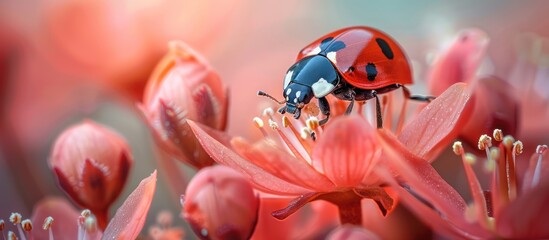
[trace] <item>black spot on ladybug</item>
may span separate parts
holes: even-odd
[[[375,80],[376,77],[378,72],[377,71],[375,64],[371,63],[368,63],[366,66],[367,79],[371,81]]]
[[[321,50],[325,50],[328,46],[329,44],[333,39],[333,37],[329,37],[327,38],[322,40],[320,46]]]
[[[333,42],[334,37],[329,37],[323,40],[322,39],[320,46],[322,56],[323,55],[325,55],[330,52],[336,52],[346,47],[345,43],[341,41],[337,41]]]
[[[378,45],[382,51],[385,56],[389,59],[393,59],[394,57],[393,53],[388,43],[384,40],[380,38],[376,38],[376,41]]]
[[[352,66],[350,66],[347,70],[347,72],[351,72],[349,73],[354,72],[355,68]]]
[[[345,43],[341,41],[336,41],[331,44],[326,48],[325,52],[336,52],[346,47]]]

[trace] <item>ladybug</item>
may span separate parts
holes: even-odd
[[[320,121],[321,125],[325,124],[330,116],[330,106],[325,96],[332,94],[339,99],[351,102],[345,111],[348,115],[351,111],[355,101],[365,101],[376,97],[377,124],[378,128],[382,127],[381,113],[378,95],[400,88],[404,85],[413,83],[410,65],[404,52],[395,40],[386,34],[374,28],[363,26],[356,26],[338,30],[322,37],[307,46],[300,51],[295,62],[288,70],[284,78],[283,93],[285,101],[280,101],[259,90],[258,95],[266,96],[278,102],[285,105],[278,110],[281,114],[288,113],[293,114],[296,119],[300,118],[302,108],[314,98],[318,99],[319,107],[325,118]],[[427,96],[425,100],[431,100]]]

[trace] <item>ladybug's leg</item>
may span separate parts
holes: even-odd
[[[430,102],[436,98],[437,97],[432,96],[418,95],[411,95],[409,89],[404,86],[402,86],[406,98],[407,98],[411,100],[426,102]]]
[[[349,115],[351,112],[353,108],[355,100],[355,97],[356,93],[352,90],[349,91],[350,99],[349,98],[350,102],[350,103],[347,108],[345,112],[345,115]]]
[[[286,113],[286,106],[282,106],[282,107],[278,109],[278,111],[281,115],[282,114]]]
[[[328,120],[330,116],[330,107],[328,102],[326,98],[324,97],[322,97],[318,99],[318,101],[320,110],[326,117],[323,119],[319,121],[319,125],[321,126],[328,122]]]
[[[383,128],[383,121],[381,111],[380,101],[376,91],[372,91],[372,95],[375,97],[376,101],[376,116],[377,128],[379,129]]]

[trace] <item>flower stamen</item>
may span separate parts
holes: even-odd
[[[302,151],[307,151],[302,148],[303,149],[298,149],[299,146],[295,140],[293,142],[281,128],[280,130],[278,123],[277,123],[273,120],[269,119],[269,125],[273,131],[275,131],[278,136],[281,140],[288,148],[293,154],[295,157],[305,161],[310,162],[310,161],[305,158],[306,154]],[[284,120],[283,120],[282,123],[284,127]],[[300,143],[300,140],[298,136],[297,138]]]
[[[54,221],[54,219],[50,216],[49,216],[44,220],[43,227],[42,225],[43,230],[48,230],[49,240],[54,240],[53,232],[52,229],[52,225]]]
[[[301,130],[301,134],[300,135],[303,140],[307,140],[309,137],[309,135],[314,142],[316,139],[315,133],[314,131],[307,127],[303,127]]]
[[[473,198],[473,202],[469,210],[475,214],[465,214],[470,216],[467,219],[479,221],[482,225],[488,227],[488,212],[487,205],[483,190],[477,177],[472,167],[472,165],[476,163],[476,158],[473,154],[465,153],[461,142],[456,141],[453,146],[454,151],[457,155],[461,156],[465,172],[467,177],[470,190]],[[479,143],[480,146],[480,140]]]
[[[503,134],[501,129],[495,129],[493,132],[493,136],[495,141],[501,142],[503,139]]]
[[[0,219],[0,233],[2,234],[3,240],[7,239],[6,238],[4,234],[4,231],[3,231],[5,227],[5,223],[3,219]]]
[[[253,120],[254,124],[260,131],[265,138],[269,137],[268,136],[268,135],[264,128],[262,127],[264,127],[264,123],[262,119],[258,117],[254,117]]]
[[[6,236],[8,236],[8,240],[16,240],[18,239],[14,232],[10,231],[8,231],[8,235]]]
[[[543,159],[543,155],[547,149],[549,147],[546,145],[538,145],[536,149],[536,153],[538,154],[538,159],[535,168],[534,173],[532,179],[531,187],[534,187],[538,185],[540,181],[541,175],[542,165]]]
[[[507,175],[509,183],[509,198],[511,199],[515,199],[517,195],[517,189],[516,168],[516,156],[520,155],[523,151],[523,145],[521,141],[517,141],[512,144],[512,150],[510,151],[511,157],[511,158],[507,164]]]
[[[269,107],[267,109],[266,107],[263,111],[263,116],[269,117],[271,120],[274,114],[274,112],[273,108]]]
[[[312,130],[315,131],[318,129],[319,129],[320,126],[318,118],[313,116],[313,117],[308,118],[306,121],[306,126]]]
[[[478,149],[481,150],[485,150],[490,147],[492,146],[492,138],[485,134],[484,134],[479,138],[478,145]]]
[[[282,122],[284,127],[288,127],[300,143],[307,153],[311,153],[312,151],[311,145],[301,137],[301,132],[296,129],[296,128],[289,118],[285,116],[282,117]]]
[[[18,232],[22,240],[26,240],[26,239],[25,235],[21,226],[22,218],[21,214],[17,213],[12,213],[10,216],[10,222],[16,225]],[[16,237],[15,234],[14,236]],[[9,237],[9,234],[8,235]]]

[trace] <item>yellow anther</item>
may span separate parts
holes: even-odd
[[[307,139],[310,135],[311,137],[311,135],[313,131],[309,128],[307,127],[303,127],[301,130],[301,138],[303,139]]]
[[[516,155],[518,155],[522,154],[523,150],[523,143],[519,140],[517,141],[513,144],[514,147],[513,148]]]
[[[464,154],[464,149],[462,145],[462,142],[458,141],[454,142],[453,146],[453,150],[455,154],[459,156],[463,154]]]
[[[465,164],[466,163],[472,165],[476,163],[476,158],[473,154],[469,153],[466,153],[464,157]]]
[[[307,119],[306,122],[307,127],[314,131],[315,130],[320,126],[319,121],[317,117],[311,117]]]
[[[21,214],[17,213],[12,213],[10,216],[9,220],[15,225],[18,224],[20,224],[22,220],[22,218]]]
[[[513,148],[513,144],[515,141],[514,137],[510,136],[512,135],[508,135],[504,137],[502,142],[504,146],[508,148],[509,150],[512,146]]]
[[[253,120],[253,121],[257,128],[262,128],[264,127],[264,123],[262,119],[258,117],[254,117]]]
[[[54,219],[50,216],[49,216],[44,220],[43,227],[42,225],[43,230],[46,230],[50,229],[54,221]]]
[[[275,113],[274,112],[273,108],[269,107],[267,109],[266,107],[263,111],[263,116],[271,116]]]
[[[503,134],[501,129],[495,129],[493,132],[493,136],[495,141],[499,141],[498,142],[503,140]]]
[[[542,154],[547,150],[548,146],[546,145],[538,145],[536,149],[536,153],[541,154]]]
[[[282,119],[282,123],[283,127],[288,127],[290,125],[290,121],[288,117],[287,116],[283,116]]]
[[[82,217],[86,218],[92,215],[91,211],[87,209],[86,209],[82,211],[81,214]]]
[[[269,126],[274,130],[278,129],[278,124],[274,121],[270,119],[267,121],[269,122]]]
[[[484,134],[479,138],[478,145],[478,149],[480,150],[484,150],[492,146],[492,139],[488,135]]]
[[[32,223],[30,219],[27,219],[23,220],[21,224],[22,224],[22,227],[24,231],[31,231],[33,227]]]

